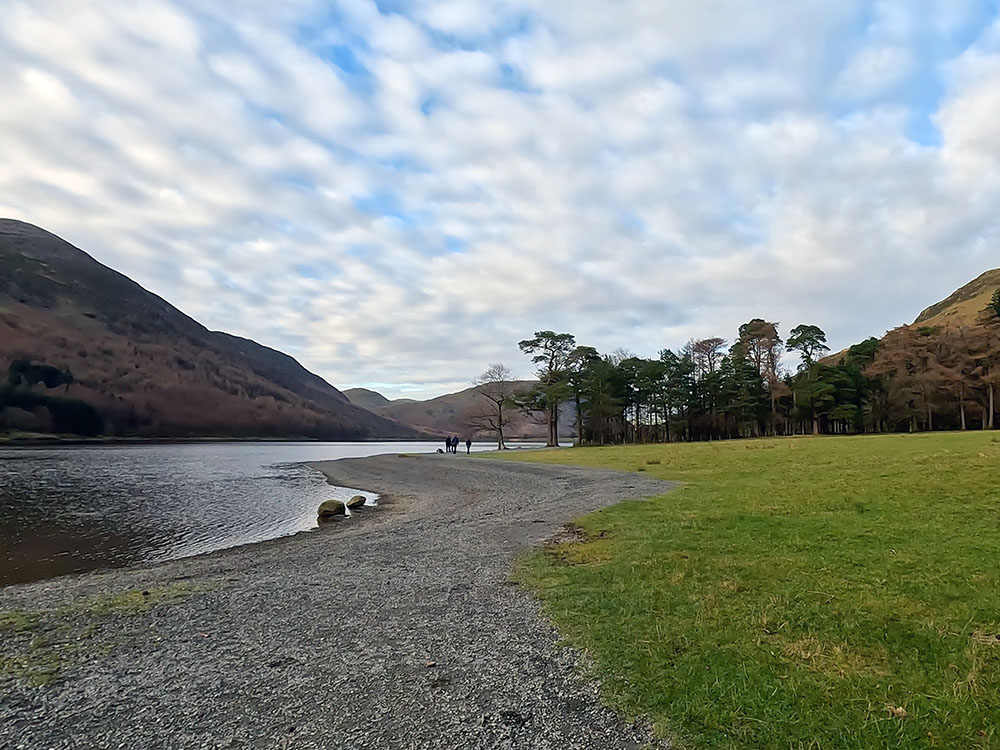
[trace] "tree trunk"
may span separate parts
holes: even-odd
[[[989,412],[988,421],[989,429],[994,429],[995,421],[995,402],[994,398],[995,394],[994,387],[994,383],[989,383]]]
[[[993,400],[993,383],[990,383],[990,411],[988,423],[989,425],[988,429],[993,430],[993,416],[996,412],[996,405]],[[986,420],[982,420],[985,422]]]
[[[966,418],[966,412],[965,407],[964,400],[960,400],[961,431],[966,431],[967,427]]]
[[[819,424],[819,420],[817,416],[813,416],[813,435],[817,437],[820,433]]]
[[[575,408],[577,427],[577,445],[583,445],[583,430],[580,395],[578,391],[575,394]]]

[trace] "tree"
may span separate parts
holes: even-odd
[[[812,421],[812,433],[819,436],[821,419],[832,411],[836,405],[836,387],[825,375],[834,368],[821,368],[814,378],[801,378],[796,381],[794,389],[797,413],[801,418]]]
[[[587,346],[577,346],[569,356],[567,360],[568,384],[573,397],[575,409],[575,418],[577,434],[577,444],[582,446],[584,429],[583,400],[585,381],[589,367],[601,357],[595,348]]]
[[[938,345],[939,355],[940,373],[947,391],[958,399],[961,430],[965,431],[968,427],[967,414],[968,397],[978,389],[980,369],[977,360],[978,349],[980,344],[976,332],[963,325],[956,325],[945,328],[941,333],[941,339]]]
[[[512,371],[501,363],[493,363],[471,383],[480,396],[480,403],[470,409],[464,416],[464,422],[473,429],[494,433],[498,444],[498,450],[506,449],[504,433],[505,428],[513,421],[518,394]]]
[[[881,376],[885,384],[891,419],[895,422],[909,421],[911,431],[916,430],[921,420],[926,430],[933,430],[935,413],[942,391],[947,390],[951,374],[943,361],[940,330],[933,327],[904,326],[889,331],[885,336],[872,363],[866,371],[869,376]]]
[[[589,361],[583,376],[583,407],[586,433],[590,442],[602,444],[619,442],[624,439],[624,430],[623,407],[627,397],[624,379],[620,370],[610,356]]]
[[[984,429],[993,429],[995,425],[996,403],[995,393],[1000,384],[1000,287],[994,293],[989,303],[979,316],[979,348],[978,363],[981,377],[985,385],[986,391],[983,426]]]
[[[532,362],[537,366],[536,373],[540,382],[535,390],[538,397],[534,401],[543,405],[547,418],[548,431],[547,445],[554,447],[558,445],[558,424],[560,404],[570,396],[568,364],[570,356],[576,347],[575,337],[567,333],[556,333],[552,331],[537,331],[533,339],[522,340],[519,344],[520,349],[526,354],[532,355]]]
[[[826,333],[816,326],[803,324],[792,329],[786,343],[788,350],[800,351],[802,362],[800,369],[808,371],[823,352],[828,352],[829,348],[826,344]]]
[[[12,387],[24,386],[29,388],[34,385],[40,383],[49,389],[63,386],[67,387],[75,382],[70,371],[43,364],[34,364],[30,360],[16,359],[10,365],[8,371],[7,382]]]
[[[726,340],[717,337],[696,340],[692,339],[684,348],[684,352],[690,355],[694,365],[696,377],[700,379],[716,372],[725,354]]]
[[[693,377],[691,398],[697,402],[697,410],[702,413],[701,426],[706,428],[710,439],[716,436],[719,430],[718,417],[718,409],[721,399],[722,377],[720,372],[725,356],[726,340],[718,337],[709,338],[689,341],[683,351],[690,361],[693,369],[692,373]]]
[[[739,353],[754,365],[770,397],[771,407],[771,432],[776,434],[776,401],[785,389],[780,376],[780,359],[784,348],[775,323],[756,318],[741,326],[739,330],[739,339],[735,346]]]

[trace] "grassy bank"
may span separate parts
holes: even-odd
[[[688,483],[683,488],[648,502],[629,502],[580,520],[589,541],[556,545],[525,559],[516,575],[536,590],[556,623],[572,642],[591,653],[604,677],[609,700],[630,714],[647,716],[683,746],[702,748],[1000,748],[1000,438],[990,434],[932,435],[743,441],[708,444],[577,449],[520,454],[504,458],[631,470]]]

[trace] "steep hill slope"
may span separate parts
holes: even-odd
[[[481,404],[482,400],[474,387],[423,401],[404,399],[390,401],[376,392],[365,389],[353,389],[344,393],[359,405],[369,402],[385,401],[383,405],[370,407],[378,414],[405,424],[432,431],[438,434],[468,434],[469,430],[465,419],[467,414]],[[522,414],[517,414],[506,432],[508,438],[545,439],[547,427]],[[567,405],[560,418],[560,434],[566,436],[574,435],[572,409]],[[535,385],[534,381],[525,380],[515,382],[516,389],[525,393]],[[365,391],[361,395],[356,391]]]
[[[1000,285],[1000,267],[986,272],[954,292],[946,298],[925,309],[914,321],[913,326],[975,325]],[[820,359],[820,363],[833,366],[847,354],[849,347]]]
[[[945,299],[925,309],[916,319],[915,325],[973,324],[987,306],[996,290],[1000,287],[1000,267],[986,272],[962,287]]]
[[[74,383],[58,390],[59,397],[87,402],[104,417],[105,433],[150,436],[256,436],[343,439],[416,436],[417,431],[353,405],[342,393],[287,355],[242,338],[211,331],[134,282],[49,232],[21,222],[0,218],[0,379],[14,360],[25,359],[70,371]],[[44,407],[30,412],[9,408],[0,413],[0,429],[14,427],[49,432],[51,416]]]

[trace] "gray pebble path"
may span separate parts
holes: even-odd
[[[195,593],[140,615],[103,616],[58,683],[42,688],[0,679],[0,748],[45,748],[506,748],[611,750],[657,746],[647,728],[631,725],[603,706],[579,654],[563,646],[529,594],[508,580],[515,557],[558,532],[564,523],[596,508],[666,492],[675,485],[636,474],[448,456],[382,456],[314,464],[337,484],[382,493],[382,504],[314,532],[146,568],[105,571],[0,589],[0,611],[55,608],[90,597],[181,583],[198,587]],[[73,632],[87,630],[86,613]]]

